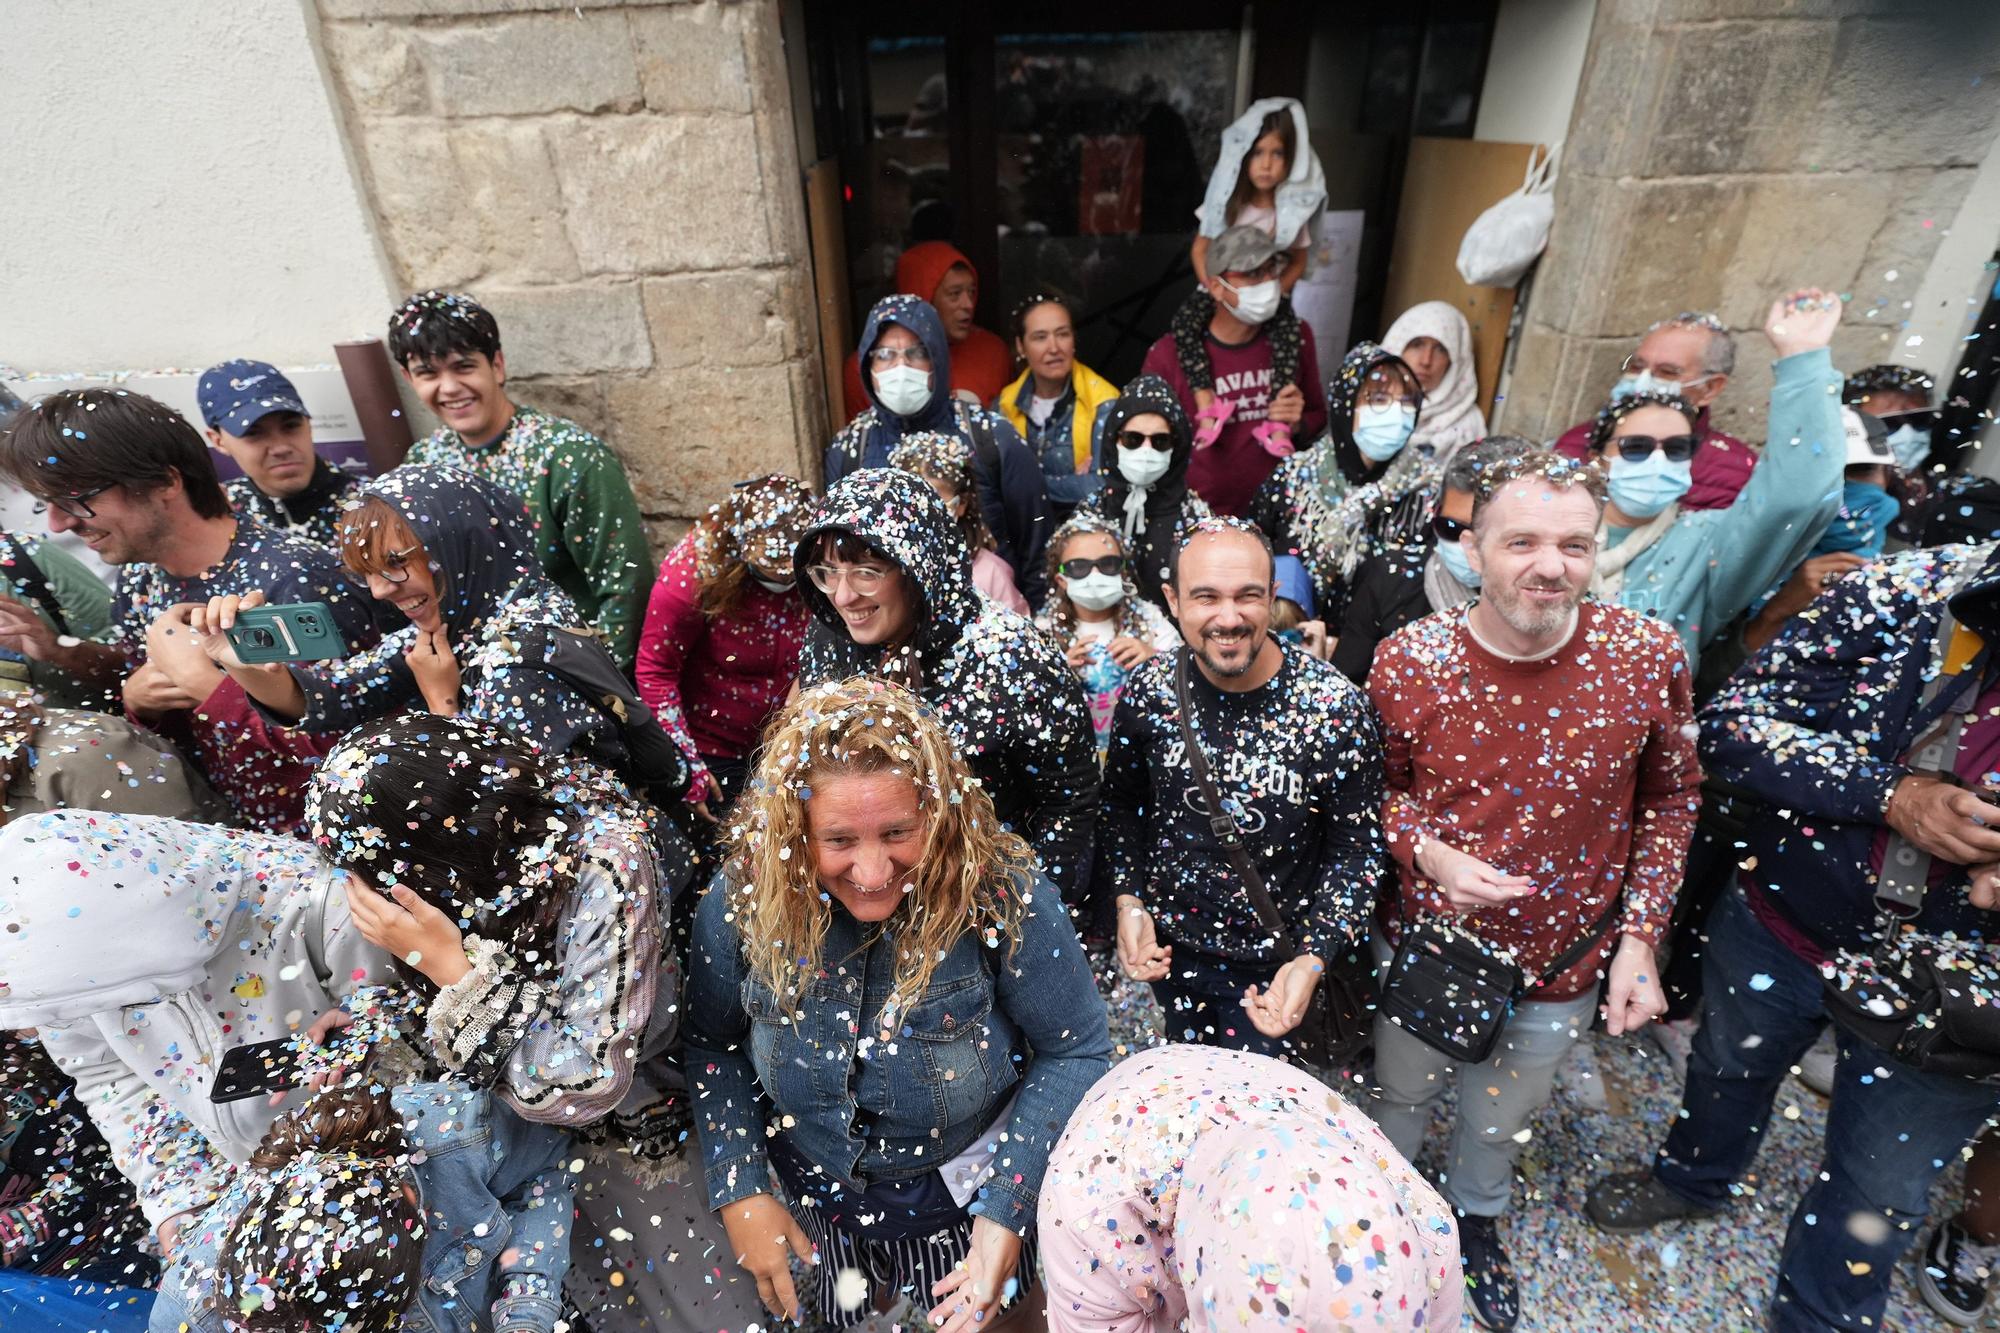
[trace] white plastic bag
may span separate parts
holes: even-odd
[[[1466,231],[1458,253],[1457,268],[1465,282],[1475,286],[1514,287],[1546,247],[1554,212],[1553,189],[1556,177],[1554,150],[1540,149],[1532,154],[1522,187],[1485,210]]]

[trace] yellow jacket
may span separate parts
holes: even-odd
[[[1119,397],[1119,388],[1080,362],[1074,362],[1071,376],[1073,403],[1068,437],[1075,474],[1089,474],[1092,470],[1092,432],[1099,407]],[[1000,393],[995,404],[1025,441],[1030,438],[1025,406],[1032,393],[1029,370],[1024,371]],[[1046,471],[1051,462],[1044,449],[1035,452]]]

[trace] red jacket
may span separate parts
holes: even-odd
[[[1748,481],[1759,457],[1745,442],[1714,429],[1705,407],[1697,416],[1696,431],[1701,438],[1701,446],[1693,460],[1691,489],[1680,501],[1682,508],[1696,510],[1729,508]],[[1589,456],[1589,437],[1594,421],[1587,421],[1566,431],[1555,443],[1556,451],[1572,459],[1583,460]]]

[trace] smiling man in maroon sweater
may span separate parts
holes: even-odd
[[[1513,1328],[1519,1296],[1495,1223],[1509,1202],[1514,1164],[1532,1116],[1548,1100],[1556,1071],[1592,1020],[1600,977],[1608,970],[1607,1030],[1615,1035],[1637,1029],[1666,1010],[1654,950],[1671,916],[1699,800],[1689,665],[1678,635],[1659,621],[1611,604],[1585,600],[1604,500],[1601,474],[1544,452],[1510,461],[1476,492],[1472,529],[1459,538],[1482,582],[1478,601],[1416,621],[1383,643],[1366,684],[1382,723],[1386,785],[1383,831],[1399,872],[1399,892],[1385,910],[1378,958],[1411,922],[1439,916],[1512,955],[1529,985],[1484,1064],[1462,1065],[1392,1021],[1376,1020],[1376,1077],[1370,1112],[1403,1155],[1414,1161],[1433,1113],[1455,1074],[1460,1094],[1441,1189],[1458,1210],[1470,1307],[1488,1329]],[[1565,954],[1595,937],[1573,964],[1560,967]]]

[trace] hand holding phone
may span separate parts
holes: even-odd
[[[294,1039],[288,1037],[236,1046],[224,1053],[210,1090],[210,1101],[222,1104],[285,1091],[297,1086],[299,1057]]]
[[[327,660],[346,656],[346,645],[328,604],[321,602],[244,607],[236,612],[233,624],[225,632],[239,659],[246,664]]]

